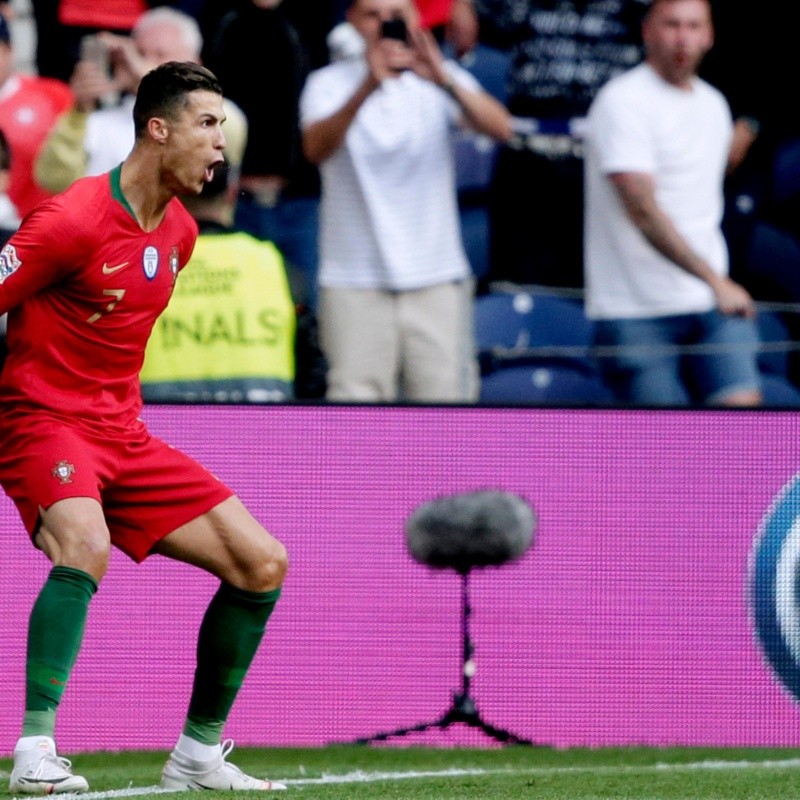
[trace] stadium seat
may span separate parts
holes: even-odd
[[[460,59],[460,65],[474,76],[481,84],[483,88],[501,102],[505,103],[507,96],[507,77],[511,61],[510,51],[503,50],[479,43]]]
[[[585,317],[582,301],[548,294],[519,291],[497,291],[475,298],[475,336],[479,359],[487,372],[491,371],[493,363],[498,361],[537,366],[566,365],[593,375],[597,372],[597,366],[591,352],[593,337],[592,322]]]
[[[488,210],[484,204],[465,204],[460,209],[461,234],[464,247],[474,278],[479,279],[485,278],[489,271],[489,223]]]
[[[498,146],[492,138],[464,129],[456,133],[455,146],[456,182],[458,189],[458,201],[461,219],[461,229],[464,246],[473,274],[477,278],[483,278],[489,273],[489,223],[488,192]],[[510,61],[509,52],[479,44],[459,59],[461,66],[473,75],[488,93],[504,103],[506,96],[506,78]]]
[[[475,339],[478,352],[489,351],[496,347],[509,348],[527,348],[530,344],[532,322],[530,318],[533,307],[533,296],[526,292],[493,292],[476,297],[474,308],[475,330]]]
[[[489,228],[488,191],[498,146],[490,137],[476,133],[468,129],[461,129],[455,135],[454,152],[463,244],[474,276],[479,279],[483,278],[489,273]],[[500,101],[505,103],[506,93],[506,78],[511,58],[508,52],[479,44],[460,59],[461,66],[472,74],[486,90]]]
[[[465,130],[456,135],[454,146],[459,209],[463,244],[474,276],[482,279],[489,272],[489,215],[487,201],[488,189],[497,148],[495,142],[488,137]]]
[[[490,181],[498,145],[490,137],[464,129],[457,133],[453,141],[456,172],[456,183],[460,194],[473,193],[477,190],[485,190],[488,186]]]
[[[573,406],[600,406],[611,405],[614,399],[611,392],[598,376],[593,376],[582,370],[564,365],[543,366],[539,365],[506,365],[481,378],[480,402],[489,403]]]

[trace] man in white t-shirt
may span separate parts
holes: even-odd
[[[728,255],[721,228],[724,180],[732,137],[732,118],[725,99],[716,89],[697,77],[697,68],[714,40],[709,0],[653,0],[642,27],[647,59],[643,63],[607,82],[590,107],[587,130],[585,259],[587,316],[596,320],[597,344],[613,348],[601,354],[606,377],[622,401],[648,405],[684,405],[696,401],[727,406],[758,405],[761,399],[755,353],[758,340],[754,304],[748,293],[728,277]]]
[[[511,119],[506,109],[455,63],[445,61],[431,33],[420,28],[412,0],[353,0],[346,17],[365,42],[365,52],[331,64],[310,74],[300,101],[304,149],[309,160],[321,166],[322,186],[318,317],[322,344],[329,363],[327,399],[365,401],[472,401],[478,396],[472,333],[472,279],[460,235],[451,135],[460,122],[502,141],[511,137]]]

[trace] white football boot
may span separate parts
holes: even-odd
[[[18,744],[13,753],[13,766],[10,777],[9,789],[12,794],[35,794],[78,793],[88,791],[88,783],[82,776],[74,775],[71,770],[71,763],[68,759],[57,756],[53,738],[42,736],[31,746],[21,749]]]
[[[198,761],[188,758],[174,749],[163,770],[161,783],[161,787],[176,790],[199,790],[270,791],[284,790],[288,787],[281,783],[248,776],[233,764],[228,763],[225,759],[233,748],[233,741],[229,739],[222,743],[220,754],[210,761]]]

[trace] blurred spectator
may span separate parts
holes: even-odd
[[[503,106],[454,62],[445,62],[432,34],[420,28],[411,0],[353,0],[346,17],[366,42],[363,55],[342,59],[310,75],[300,101],[305,153],[320,166],[323,180],[319,312],[322,346],[330,364],[328,399],[366,401],[472,401],[477,393],[472,335],[472,280],[460,236],[451,136],[459,122],[502,140],[511,135],[510,118]],[[383,35],[383,25],[390,22],[394,38]]]
[[[653,0],[642,29],[647,60],[602,87],[590,109],[587,128],[587,226],[586,230],[587,314],[595,323],[597,345],[621,349],[602,361],[607,380],[623,402],[650,405],[684,405],[697,401],[726,406],[757,405],[761,401],[756,357],[758,334],[753,319],[755,308],[749,293],[728,277],[727,250],[722,232],[723,186],[733,133],[730,110],[722,94],[697,76],[697,68],[714,40],[709,0]]]
[[[488,279],[561,287],[582,287],[583,165],[582,125],[591,100],[607,79],[641,61],[641,19],[649,0],[474,0],[480,21],[482,42],[511,52],[507,105],[515,119],[516,137],[498,153],[490,189],[490,263]]]
[[[92,60],[78,61],[71,80],[75,98],[75,106],[57,120],[36,160],[35,172],[38,182],[52,192],[62,191],[80,176],[100,174],[117,166],[131,150],[134,140],[132,113],[136,90],[143,75],[155,66],[170,60],[199,62],[202,45],[202,37],[196,19],[174,9],[157,8],[143,14],[137,22],[130,38],[104,32],[98,35],[98,41],[106,47],[112,68],[110,77]],[[246,123],[243,113],[229,99],[224,106],[227,118],[223,126],[229,150],[241,152],[246,136]],[[119,92],[119,102],[103,108],[100,101],[111,92]]]
[[[272,241],[291,263],[303,270],[312,289],[312,306],[316,305],[316,284],[318,263],[319,173],[303,156],[298,117],[299,96],[310,69],[309,56],[304,42],[280,0],[251,0],[221,18],[216,32],[206,45],[204,61],[219,79],[227,96],[239,105],[247,119],[249,134],[241,169],[240,193],[236,208],[236,227],[264,240]]]
[[[81,42],[84,36],[102,31],[110,31],[120,35],[128,35],[141,14],[148,10],[150,3],[145,0],[41,0],[31,0],[36,27],[36,64],[39,75],[55,78],[64,82],[69,81],[75,65],[80,58]]]
[[[158,321],[149,340],[141,376],[143,397],[147,402],[272,402],[298,398],[324,398],[326,365],[318,344],[316,320],[305,302],[303,276],[286,263],[273,243],[262,241],[232,227],[237,186],[226,163],[197,197],[186,197],[184,202],[201,228],[190,262],[178,278],[169,306]]]
[[[59,115],[71,106],[73,98],[69,87],[60,81],[16,73],[14,66],[14,53],[9,26],[4,16],[0,14],[0,123],[13,153],[13,165],[11,169],[8,194],[19,212],[23,216],[42,200],[51,195],[35,183],[33,172],[33,163],[37,153]]]

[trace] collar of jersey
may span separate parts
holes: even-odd
[[[123,205],[133,219],[138,221],[134,212],[124,195],[121,188],[121,173],[122,163],[109,172],[110,178],[112,196]]]

